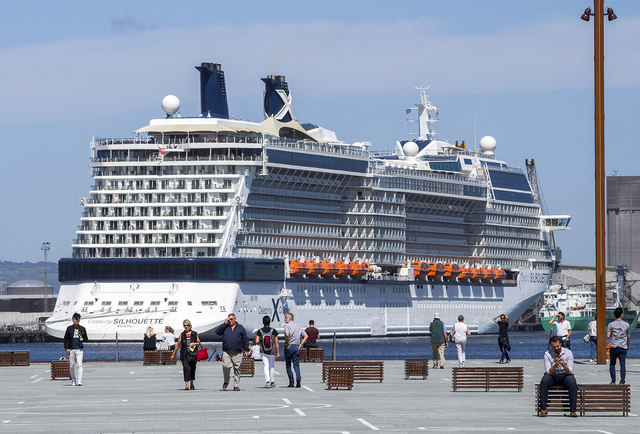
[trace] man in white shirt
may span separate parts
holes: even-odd
[[[540,382],[540,409],[539,416],[544,418],[547,414],[547,409],[548,392],[551,385],[562,385],[569,391],[570,417],[577,417],[576,411],[577,395],[578,387],[573,372],[573,355],[570,349],[563,348],[559,336],[552,336],[549,342],[551,349],[544,354],[545,372]]]
[[[563,347],[570,349],[570,338],[572,331],[570,322],[566,320],[563,312],[558,312],[548,323],[556,327],[556,336],[560,337],[562,346]],[[558,321],[555,321],[557,317]]]

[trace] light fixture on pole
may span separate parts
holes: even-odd
[[[44,312],[49,313],[48,303],[47,282],[47,261],[48,253],[50,249],[50,242],[44,242],[40,245],[44,255]]]
[[[582,20],[589,21],[591,16],[594,16],[594,59],[595,121],[595,227],[596,249],[596,310],[597,332],[597,364],[606,364],[606,278],[605,256],[606,252],[605,241],[605,176],[604,115],[604,22],[603,18],[606,14],[609,22],[617,18],[612,8],[608,8],[606,13],[603,12],[603,0],[594,0],[594,14],[591,13],[591,9],[587,8],[581,16]]]

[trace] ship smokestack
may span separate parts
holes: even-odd
[[[200,73],[201,114],[205,117],[211,117],[229,119],[229,114],[224,73],[221,68],[221,64],[213,63],[207,63],[203,62],[200,66],[195,67]]]
[[[265,78],[260,79],[265,83],[264,100],[264,112],[266,118],[273,116],[277,120],[283,122],[288,122],[294,120],[291,105],[292,98],[286,81],[284,76],[269,75]]]

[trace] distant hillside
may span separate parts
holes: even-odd
[[[38,280],[42,281],[44,277],[44,262],[42,261],[34,263],[28,262],[18,262],[0,261],[0,282],[5,282],[11,284],[21,280]],[[54,293],[58,292],[60,285],[58,281],[57,268],[57,262],[47,262],[47,283],[54,288]]]

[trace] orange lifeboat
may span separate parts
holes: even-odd
[[[308,265],[308,270],[307,275],[310,276],[316,276],[321,275],[323,271],[323,267],[321,263],[320,262],[306,261],[307,267]]]
[[[370,266],[368,262],[359,263],[351,262],[350,266],[354,267],[351,275],[353,278],[359,278],[365,276],[369,271]]]
[[[466,280],[471,278],[473,273],[471,272],[469,268],[462,267],[460,272],[458,275],[458,279],[461,280]]]
[[[339,270],[338,264],[324,261],[321,262],[322,270],[322,275],[325,276],[333,276],[337,274],[338,274]]]
[[[427,276],[431,279],[438,279],[447,271],[442,262],[435,262],[437,263],[430,262],[429,265],[429,273]],[[433,267],[431,267],[431,264],[433,264]],[[431,274],[433,271],[433,275]]]
[[[307,274],[309,268],[306,262],[300,261],[291,260],[290,263],[290,275],[293,277],[301,277],[306,274]]]
[[[429,267],[427,263],[423,262],[411,262],[411,268],[412,266],[414,273],[414,277],[417,279],[421,279],[428,275],[429,269]]]
[[[470,274],[471,272],[471,276],[469,279],[473,281],[477,281],[481,278],[482,274],[481,270],[477,268],[473,267],[470,267],[469,270]]]
[[[353,274],[353,266],[349,263],[347,263],[337,262],[338,270],[337,276],[340,277],[345,277],[349,276]]]
[[[481,279],[484,281],[489,281],[494,279],[496,274],[494,269],[490,268],[484,268],[484,267],[480,269],[481,273]]]
[[[444,280],[452,280],[456,278],[460,274],[461,270],[461,269],[458,264],[454,263],[446,263],[448,264],[444,264],[445,271],[442,276]]]
[[[505,279],[506,279],[506,273],[504,270],[498,269],[499,270],[495,270],[496,276],[495,274],[494,281],[501,281]]]

